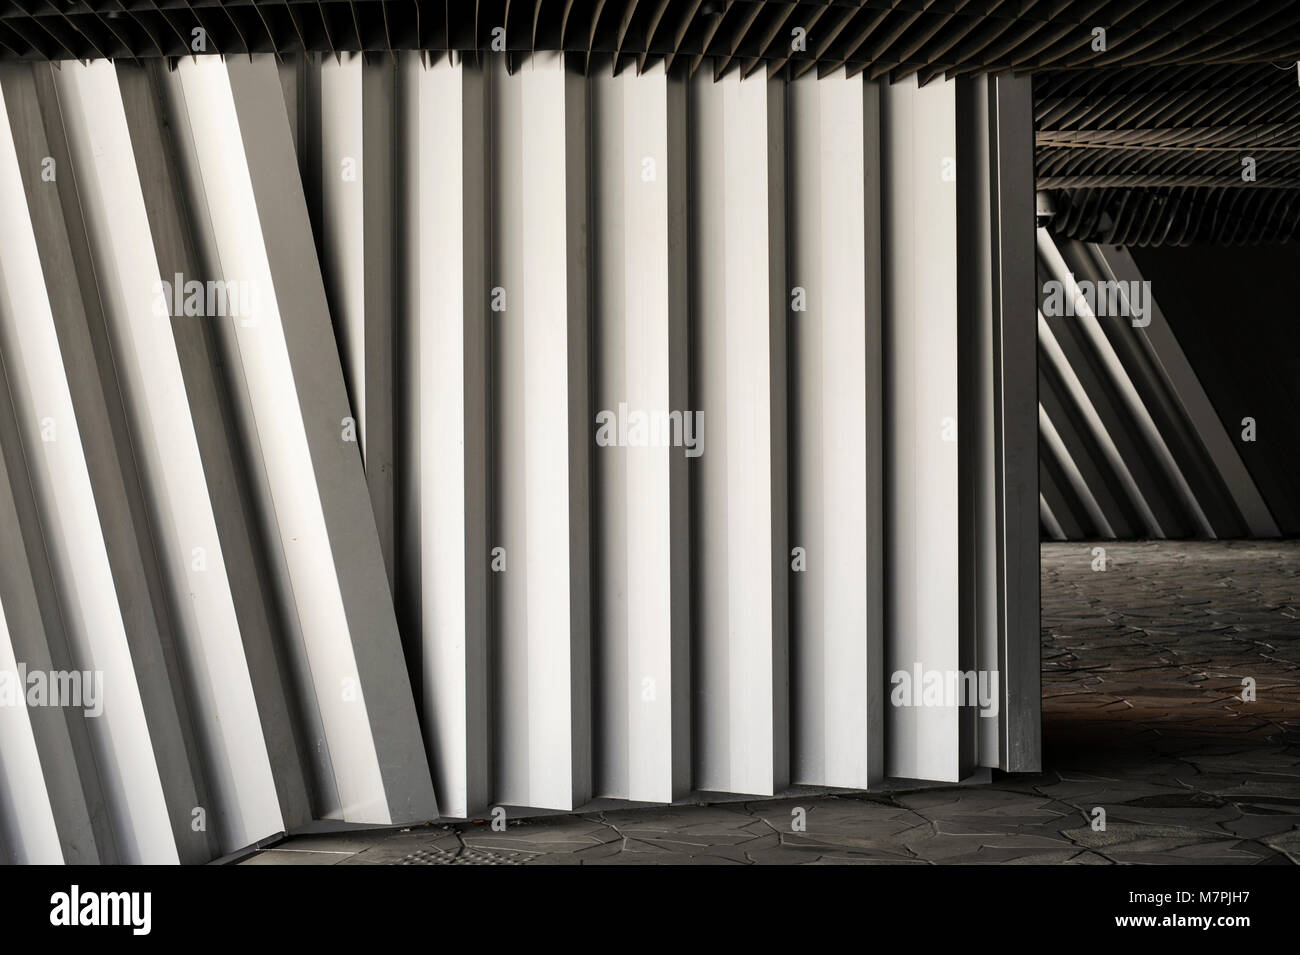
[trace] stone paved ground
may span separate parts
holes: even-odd
[[[1052,544],[1043,546],[1044,773],[1029,776],[995,774],[992,786],[871,794],[808,795],[752,802],[605,811],[513,821],[505,832],[494,833],[486,823],[301,836],[247,859],[245,864],[522,864],[691,863],[695,864],[1064,863],[1286,864],[1300,862],[1300,541],[1107,544],[1108,569],[1092,571],[1092,544]],[[791,833],[791,809],[807,809],[807,832]],[[1092,830],[1088,815],[1098,806],[1106,811],[1105,832]],[[1243,677],[1255,680],[1256,700],[1243,703]]]

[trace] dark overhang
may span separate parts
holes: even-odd
[[[1243,63],[1300,58],[1300,6],[1289,0],[1114,0],[1008,0],[979,3],[962,0],[798,0],[424,0],[12,0],[0,16],[0,57],[31,59],[142,58],[193,53],[194,29],[204,30],[207,51],[224,54],[427,50],[468,52],[489,50],[495,37],[509,54],[553,50],[617,57],[619,67],[661,60],[678,69],[694,70],[708,57],[714,69],[800,73],[815,67],[823,72],[842,67],[874,77],[934,76],[1005,70],[1076,69],[1137,64]],[[806,31],[804,49],[792,49],[796,28]]]
[[[1286,241],[1300,233],[1300,89],[1295,66],[1300,57],[1300,3],[1290,0],[929,0],[311,0],[11,0],[0,13],[0,60],[173,58],[200,52],[230,55],[364,52],[382,56],[415,49],[439,56],[477,57],[503,51],[509,63],[537,50],[564,50],[578,69],[639,69],[661,63],[674,75],[823,75],[839,69],[872,79],[935,78],[1010,71],[1035,74],[1038,186],[1052,194],[1056,229],[1075,238],[1129,244]]]

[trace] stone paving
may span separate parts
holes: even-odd
[[[245,860],[245,864],[830,864],[1037,863],[1288,864],[1300,862],[1300,542],[1108,542],[1106,571],[1093,571],[1093,544],[1044,544],[1042,551],[1042,639],[1044,694],[1044,773],[1033,775],[994,774],[992,785],[874,793],[800,794],[781,799],[651,808],[625,808],[511,821],[503,833],[484,822],[298,836]],[[806,809],[807,831],[791,832],[792,809]],[[1104,832],[1089,824],[1097,808],[1106,811]],[[1243,683],[1254,680],[1254,701]]]

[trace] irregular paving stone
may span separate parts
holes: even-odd
[[[1042,549],[1043,773],[1017,775],[995,774],[991,786],[848,794],[803,793],[778,799],[614,810],[516,819],[500,834],[483,821],[300,836],[245,860],[246,864],[413,864],[462,864],[476,854],[522,864],[791,864],[824,865],[924,864],[1300,864],[1300,541],[1107,543],[1108,570],[1094,573],[1090,544],[1045,544]],[[1091,830],[1093,807],[1107,810],[1106,832]],[[804,809],[805,831],[791,831],[795,808]],[[1246,699],[1245,679],[1254,680],[1255,699]]]
[[[1098,853],[1090,851],[1084,851],[1078,853],[1067,860],[1065,864],[1100,865],[1111,865],[1115,864],[1113,861]]]
[[[346,861],[356,853],[348,852],[327,852],[290,848],[276,847],[256,854],[240,863],[246,865],[336,865]]]
[[[1268,836],[1263,840],[1264,844],[1269,846],[1284,854],[1295,864],[1300,864],[1300,825],[1290,831]]]

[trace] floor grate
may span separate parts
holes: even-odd
[[[522,857],[491,852],[468,847],[455,851],[434,847],[417,850],[397,860],[394,864],[401,865],[520,865],[524,863]]]

